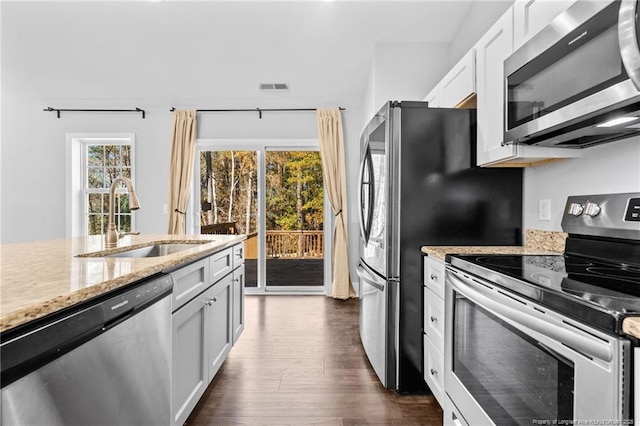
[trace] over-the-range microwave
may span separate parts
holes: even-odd
[[[581,148],[625,138],[640,132],[640,63],[638,2],[634,0],[610,1],[579,0],[518,49],[504,62],[505,82],[505,142],[558,147]]]

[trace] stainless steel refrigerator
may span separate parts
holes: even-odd
[[[361,341],[372,365],[384,386],[402,393],[421,393],[429,391],[423,380],[423,299],[421,246],[429,245],[520,245],[522,241],[522,169],[475,167],[476,135],[476,110],[429,108],[426,102],[387,102],[372,119],[362,134],[359,190],[360,222],[359,262],[356,268],[359,277],[360,331]]]

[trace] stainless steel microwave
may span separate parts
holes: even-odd
[[[512,54],[504,63],[505,87],[505,142],[558,147],[583,148],[628,137],[640,132],[640,63],[638,2],[634,0],[610,1],[579,0]]]

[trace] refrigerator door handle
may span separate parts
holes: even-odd
[[[382,279],[370,273],[360,261],[356,267],[356,271],[359,278],[368,284],[380,291],[384,291],[386,282]]]
[[[374,199],[373,201],[375,187],[372,179],[373,175],[372,162],[370,148],[367,142],[367,146],[361,161],[359,179],[359,205],[360,209],[359,220],[361,234],[366,246],[368,243],[369,235],[370,235],[373,213]],[[364,185],[368,185],[369,189],[367,193],[367,200],[364,199]],[[369,179],[372,181],[364,182],[365,171],[368,171]],[[366,211],[367,213],[367,217],[365,217],[365,201],[367,205]]]

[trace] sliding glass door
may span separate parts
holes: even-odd
[[[330,284],[330,254],[324,229],[332,229],[330,210],[324,193],[321,163],[316,141],[283,141],[261,144],[242,142],[199,140],[198,144],[193,199],[191,203],[194,220],[190,227],[193,233],[235,233],[247,235],[245,268],[247,292],[325,293]]]

